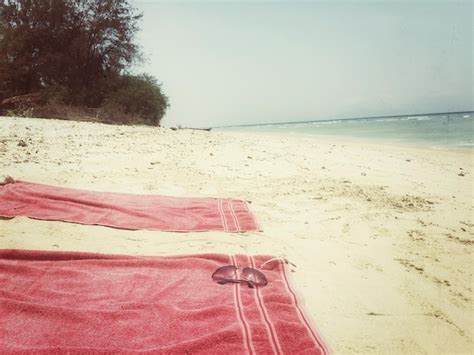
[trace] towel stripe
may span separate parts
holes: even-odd
[[[230,211],[234,219],[236,225],[237,231],[242,231],[241,225],[240,224],[233,208],[233,201],[231,200],[229,200]]]
[[[270,322],[269,317],[261,297],[259,287],[255,287],[255,295],[259,309],[260,314],[264,321],[266,328],[269,340],[274,354],[283,354],[281,347],[276,336],[276,333],[273,324]],[[252,268],[256,268],[255,263],[251,255],[249,260]],[[249,258],[249,256],[246,257]]]
[[[242,331],[243,341],[244,347],[247,353],[255,354],[255,351],[253,349],[253,345],[249,339],[250,338],[248,326],[243,314],[243,311],[240,299],[240,289],[239,291],[240,283],[234,283],[233,287],[234,303],[236,307],[236,311],[237,315]],[[238,267],[235,256],[230,256],[232,264],[237,267]]]
[[[221,218],[224,230],[226,233],[228,230],[227,222],[226,220],[222,205],[222,201],[221,199],[217,199],[217,205]]]
[[[244,326],[247,339],[248,348],[250,349],[251,354],[256,354],[254,347],[252,338],[251,329],[245,316],[245,309],[242,303],[241,296],[241,289],[242,285],[240,283],[236,283],[235,285],[237,290],[237,299],[240,313],[242,321]],[[236,255],[232,256],[232,263],[233,261],[234,266],[239,267],[236,256],[234,256]]]
[[[239,230],[239,228],[237,226],[236,216],[234,215],[232,210],[231,201],[228,199],[224,201],[228,202],[227,203],[228,214],[230,217],[232,221],[235,228],[235,230],[230,231],[232,232],[238,232]]]
[[[298,315],[303,324],[305,325],[310,336],[314,341],[316,346],[320,348],[323,352],[323,354],[330,354],[324,343],[313,331],[311,327],[305,317],[298,303],[297,297],[291,288],[287,277],[284,264],[280,263],[281,266],[280,271],[282,275],[285,282],[286,287],[288,291],[292,297],[292,303],[298,311]]]

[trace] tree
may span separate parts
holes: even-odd
[[[67,104],[84,105],[91,107],[99,107],[110,94],[109,90],[117,80],[131,80],[126,74],[128,67],[141,58],[139,48],[134,42],[134,37],[138,29],[138,22],[142,16],[129,4],[128,0],[0,0],[0,99],[11,96],[26,94],[58,87],[65,88],[66,94],[62,98]],[[163,97],[161,101],[166,102],[165,109],[157,103],[155,113],[158,123],[167,108],[167,99],[161,92],[156,80],[155,85],[147,86],[152,96],[157,94],[156,88]],[[147,78],[144,82],[150,82]]]

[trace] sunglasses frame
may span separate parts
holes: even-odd
[[[233,265],[226,265],[218,268],[212,275],[212,279],[216,282],[220,284],[235,283],[246,283],[249,288],[262,287],[268,284],[268,281],[265,275],[259,270],[252,268],[248,267],[240,268]],[[256,279],[258,276],[263,282],[258,282],[244,277],[247,275],[257,275],[252,278]],[[224,271],[228,271],[232,270],[234,274],[226,276]],[[225,275],[218,275],[223,273]],[[240,275],[238,274],[240,270]]]

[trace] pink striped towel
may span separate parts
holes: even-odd
[[[218,231],[233,232],[258,231],[260,228],[253,214],[249,211],[247,203],[241,200],[224,198],[198,198],[176,197],[153,195],[139,195],[120,193],[98,192],[58,187],[10,179],[0,185],[0,217],[24,216],[36,219],[61,221],[93,225],[100,225],[125,229],[140,229],[185,232],[190,231]]]
[[[227,255],[212,254],[159,257],[146,257],[64,252],[0,250],[0,353],[71,354],[130,354],[134,353],[169,354],[327,354],[327,348],[315,328],[310,325],[289,283],[284,263],[269,256]],[[213,282],[211,275],[217,268],[230,264],[240,267],[259,267],[269,281],[265,287],[250,288],[243,284],[220,284]]]

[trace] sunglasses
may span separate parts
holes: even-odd
[[[249,288],[253,288],[257,286],[265,286],[268,282],[264,274],[260,271],[256,269],[247,267],[243,268],[239,268],[235,266],[231,265],[227,265],[219,268],[212,274],[212,280],[220,284],[233,283],[246,283]]]

